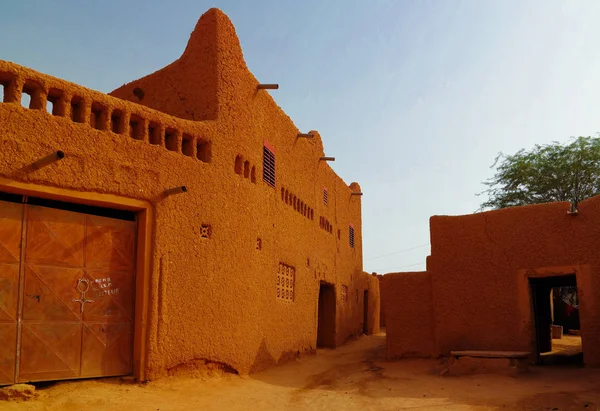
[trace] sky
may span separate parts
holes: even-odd
[[[213,6],[225,11],[235,25],[248,67],[261,82],[281,85],[270,94],[301,131],[318,130],[324,141],[326,155],[337,157],[330,165],[348,184],[356,180],[362,186],[364,270],[378,273],[424,270],[429,248],[429,216],[434,215],[457,215],[475,212],[486,197],[476,196],[486,188],[481,183],[493,175],[492,163],[499,152],[509,153],[538,144],[568,140],[571,136],[592,135],[600,131],[600,46],[600,3],[596,0],[336,0],[222,0],[114,0],[96,1],[74,0],[23,0],[4,3],[0,15],[0,58],[104,92],[162,68],[180,56],[200,15]]]

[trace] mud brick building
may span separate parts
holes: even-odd
[[[181,58],[161,70],[105,94],[0,60],[0,323],[0,385],[18,382],[132,374],[142,380],[155,379],[183,367],[205,362],[222,364],[241,373],[253,372],[323,346],[332,348],[359,334],[377,332],[379,325],[379,291],[377,278],[362,272],[361,189],[357,183],[347,184],[329,167],[319,132],[300,132],[246,67],[234,26],[222,12],[213,8],[201,17]]]
[[[583,365],[600,367],[600,277],[600,195],[579,203],[577,213],[572,212],[570,203],[560,202],[509,208],[461,216],[435,216],[430,219],[431,251],[425,272],[387,274],[381,282],[387,337],[388,358],[449,355],[451,351],[470,350],[530,352],[532,362],[539,362],[541,354],[551,351],[552,298],[551,290],[560,287],[576,287]]]

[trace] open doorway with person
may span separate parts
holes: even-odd
[[[579,310],[579,301],[575,274],[537,278],[531,278],[530,282],[532,297],[536,346],[536,363],[540,365],[583,365],[583,355],[580,331]]]

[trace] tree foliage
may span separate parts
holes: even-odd
[[[501,152],[492,166],[496,168],[495,175],[483,183],[489,188],[482,193],[488,195],[488,200],[481,204],[481,209],[496,209],[514,206],[559,201],[569,201],[576,207],[579,202],[600,193],[600,138],[594,137],[579,137],[572,139],[567,145],[556,142],[546,145],[537,145],[530,151],[522,150],[512,155],[506,155]]]

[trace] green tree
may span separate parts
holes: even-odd
[[[565,144],[557,142],[546,145],[536,145],[531,151],[521,150],[512,155],[499,154],[491,168],[496,168],[495,175],[483,183],[489,188],[481,194],[488,194],[488,200],[481,204],[481,210],[488,209],[498,209],[513,206],[559,201],[569,201],[575,209],[579,202],[600,193],[600,138],[594,137],[578,137]]]

